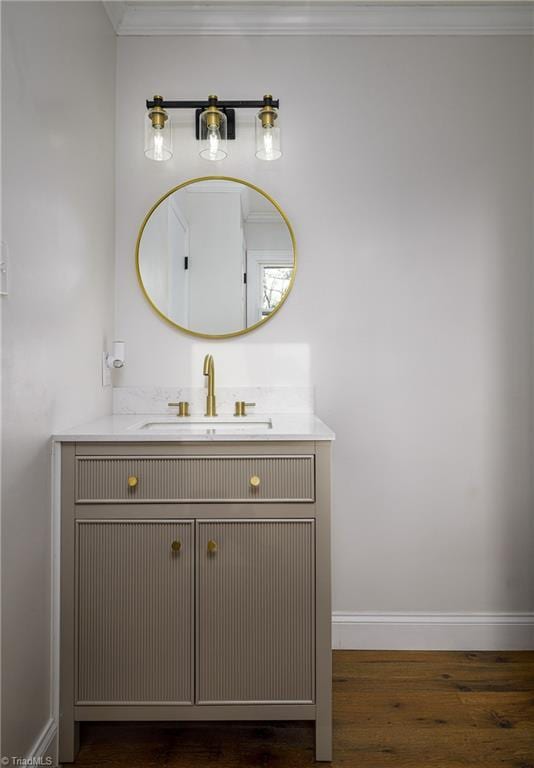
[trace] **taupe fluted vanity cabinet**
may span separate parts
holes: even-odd
[[[315,720],[317,760],[331,760],[330,452],[332,435],[326,428],[312,439],[295,433],[295,439],[258,438],[178,441],[167,439],[98,439],[89,435],[56,437],[61,444],[61,607],[60,762],[74,762],[78,746],[78,728],[81,721]]]

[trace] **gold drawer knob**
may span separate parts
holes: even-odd
[[[129,476],[128,479],[128,486],[131,488],[135,488],[138,484],[138,477],[134,476]]]
[[[207,544],[207,549],[208,553],[212,554],[217,552],[218,548],[218,546],[216,542],[210,539]]]
[[[171,547],[172,551],[177,553],[178,552],[182,549],[181,548],[182,545],[180,540],[176,540],[172,542]]]
[[[257,488],[261,485],[261,480],[259,476],[253,475],[250,479],[250,484],[253,488]]]

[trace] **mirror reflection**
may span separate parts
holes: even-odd
[[[268,196],[256,187],[235,179],[207,178],[187,182],[172,191],[153,207],[140,232],[137,250],[137,265],[140,282],[147,298],[158,312],[177,326],[192,333],[210,336],[238,335],[268,319],[283,303],[292,285],[295,268],[294,241],[289,223],[280,209]]]

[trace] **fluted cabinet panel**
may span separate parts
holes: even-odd
[[[298,702],[312,703],[314,699],[314,520],[292,520],[278,519],[253,521],[197,521],[198,594],[197,627],[197,703]]]
[[[76,499],[78,503],[112,502],[137,503],[155,502],[220,501],[253,502],[283,501],[312,502],[315,496],[314,456],[235,456],[185,457],[77,457]],[[129,487],[128,477],[135,477],[138,483],[133,487]],[[259,478],[259,486],[251,485],[251,477]]]
[[[193,547],[194,537],[192,521],[77,521],[77,662],[76,703],[191,703],[193,698]],[[172,542],[181,542],[179,551],[172,550]]]

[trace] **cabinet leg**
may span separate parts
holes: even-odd
[[[315,726],[315,757],[316,761],[323,761],[328,762],[332,761],[332,723],[330,718],[323,720],[325,721],[317,720]]]
[[[79,740],[80,726],[79,722],[72,721],[66,721],[61,717],[59,732],[59,744],[58,757],[60,765],[64,763],[73,763],[79,750]]]

